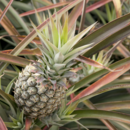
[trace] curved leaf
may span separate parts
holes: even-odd
[[[7,102],[10,107],[11,111],[13,114],[13,116],[16,116],[16,105],[14,101],[12,101],[8,95],[8,93],[7,95],[4,91],[0,90],[0,94]]]
[[[31,61],[24,58],[19,57],[7,54],[1,53],[0,51],[0,61],[1,61],[13,64],[18,65],[23,67],[29,64],[30,62]]]
[[[123,114],[114,112],[99,110],[77,110],[72,113],[73,114],[76,116],[74,118],[78,119],[85,118],[91,118],[104,119],[116,121],[123,122],[129,124],[130,124],[130,116],[128,115]]]

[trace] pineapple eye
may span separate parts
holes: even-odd
[[[31,77],[27,80],[27,84],[30,86],[35,86],[36,84],[36,82],[35,78]]]
[[[34,87],[29,87],[27,91],[29,94],[30,95],[36,94],[37,93],[37,89]]]
[[[47,102],[49,98],[44,94],[41,94],[40,99],[41,101],[46,102]]]

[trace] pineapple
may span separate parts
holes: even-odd
[[[15,101],[19,107],[23,110],[26,115],[31,117],[32,118],[40,118],[38,119],[52,115],[60,106],[62,100],[65,96],[68,80],[69,77],[74,77],[75,73],[71,71],[73,65],[74,66],[77,62],[73,59],[80,55],[86,52],[93,44],[86,45],[75,49],[73,50],[72,48],[95,24],[92,25],[87,28],[80,33],[78,35],[74,36],[75,32],[75,25],[70,29],[68,29],[68,19],[67,17],[63,27],[62,26],[60,22],[60,18],[58,18],[54,21],[50,15],[50,22],[48,26],[42,31],[37,30],[34,24],[33,25],[41,41],[42,45],[36,45],[40,50],[43,56],[39,56],[37,61],[34,61],[25,67],[25,68],[19,75],[15,85],[14,94]]]

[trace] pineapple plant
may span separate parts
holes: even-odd
[[[13,20],[4,16],[1,24],[9,34],[15,36],[8,40],[5,37],[4,33],[0,32],[3,40],[16,47],[11,50],[5,50],[9,47],[3,49],[3,45],[0,46],[3,50],[0,53],[0,75],[4,72],[4,73],[0,78],[0,115],[2,119],[0,117],[0,129],[6,130],[6,126],[10,130],[40,130],[83,129],[103,130],[107,129],[114,130],[130,130],[129,101],[130,96],[127,90],[129,87],[129,80],[126,80],[125,73],[129,77],[128,71],[130,67],[130,58],[125,58],[122,60],[118,61],[111,65],[111,61],[103,56],[103,49],[110,45],[110,49],[109,54],[114,51],[119,44],[115,44],[111,49],[112,44],[130,34],[129,14],[109,23],[95,31],[92,30],[89,35],[85,36],[89,30],[95,26],[95,23],[82,31],[83,28],[84,10],[80,20],[82,24],[77,35],[75,35],[76,25],[76,20],[81,12],[82,6],[81,0],[76,0],[55,4],[54,6],[56,7],[67,5],[46,20],[44,16],[40,18],[36,11],[37,10],[30,11],[36,13],[37,18],[40,25],[36,28],[36,19],[31,17],[33,29],[27,28],[27,24],[31,27],[26,17],[22,18],[27,12],[19,16],[13,8],[14,8],[18,5],[17,9],[20,13],[22,9],[26,11],[30,10],[30,5],[25,4],[24,1],[15,1],[9,9],[12,14],[16,20]],[[50,1],[46,0],[44,2],[40,1],[42,4],[51,5],[42,9],[52,8],[54,4]],[[89,9],[95,5],[93,4],[99,5],[107,1],[94,2],[90,1],[88,5],[90,4]],[[5,0],[1,0],[0,8],[9,4]],[[27,35],[29,36],[20,36],[20,35],[24,28]],[[17,65],[23,67],[22,71],[17,66]],[[33,2],[37,6],[42,5]],[[85,19],[91,16],[87,14]],[[10,29],[13,26],[11,22],[16,26]],[[68,12],[66,12],[73,7],[75,7]],[[17,28],[20,33],[19,34],[15,28]],[[80,9],[76,15],[77,9]],[[38,11],[43,10],[38,8]],[[19,20],[19,24],[17,26],[18,20]],[[37,47],[33,49],[28,48]],[[12,54],[5,54],[10,52]],[[25,56],[25,58],[18,56]],[[82,64],[81,61],[85,61]],[[78,18],[77,26],[79,21]],[[29,33],[30,29],[32,32]]]
[[[91,46],[92,48],[92,44],[82,46],[78,48],[74,49],[73,48],[74,45],[92,28],[95,24],[92,25],[87,28],[77,35],[73,35],[76,33],[74,33],[75,27],[72,27],[68,33],[68,18],[66,18],[66,20],[63,27],[62,27],[60,22],[60,18],[57,18],[55,22],[50,15],[51,20],[48,26],[42,31],[36,30],[39,37],[42,43],[42,45],[37,45],[37,47],[41,50],[42,56],[39,57],[38,61],[34,61],[30,64],[26,66],[24,70],[20,73],[19,74],[18,78],[15,84],[14,95],[15,100],[17,104],[29,117],[34,118],[39,118],[48,116],[58,109],[61,104],[62,99],[65,98],[66,88],[67,90],[68,78],[69,78],[75,75],[75,73],[71,71],[72,67],[73,66],[77,64],[77,63],[74,59],[80,55],[81,55],[87,51]],[[49,31],[50,35],[47,35]],[[34,28],[36,27],[33,24]]]

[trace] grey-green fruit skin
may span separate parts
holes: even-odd
[[[18,106],[23,110],[24,108],[24,113],[28,116],[32,118],[36,118],[45,117],[52,114],[61,104],[61,100],[64,98],[65,94],[65,88],[58,86],[56,86],[55,90],[50,87],[52,86],[43,86],[42,83],[37,82],[36,74],[38,77],[39,75],[39,73],[36,73],[32,72],[32,69],[35,68],[31,65],[29,65],[20,73],[15,85],[14,94],[15,101]]]

